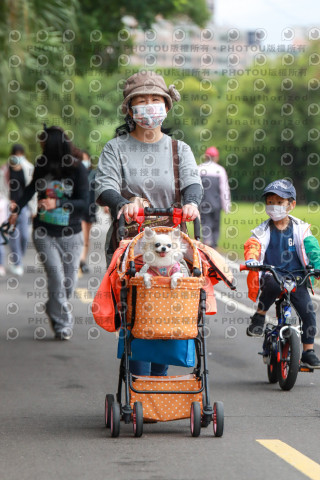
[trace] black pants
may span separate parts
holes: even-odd
[[[290,294],[290,298],[291,302],[302,321],[302,342],[305,344],[313,344],[316,333],[316,317],[311,299],[308,291],[306,285],[297,287],[296,291]],[[258,309],[265,311],[267,311],[281,293],[280,287],[273,277],[270,275],[266,275],[261,278],[261,293],[259,298]]]
[[[218,242],[220,234],[220,217],[221,209],[217,208],[213,212],[205,213],[201,213],[201,221],[202,227],[203,243],[214,248],[218,245]]]

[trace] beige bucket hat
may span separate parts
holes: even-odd
[[[173,101],[179,101],[181,97],[174,84],[172,84],[168,88],[162,76],[152,71],[142,71],[144,72],[139,72],[129,77],[126,82],[123,92],[124,99],[121,107],[124,114],[128,113],[128,102],[135,96],[141,94],[158,94],[164,97],[166,100],[169,111],[173,105]]]

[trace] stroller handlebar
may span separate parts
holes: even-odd
[[[173,216],[173,222],[175,226],[179,225],[182,221],[182,209],[173,207],[167,209],[163,208],[154,208],[148,207],[144,208],[140,208],[138,213],[137,220],[137,224],[142,225],[146,216]],[[125,238],[125,218],[123,214],[119,217],[119,225],[118,232],[120,239]],[[194,234],[196,239],[200,241],[200,220],[198,217],[193,221],[194,227]]]

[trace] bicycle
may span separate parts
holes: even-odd
[[[320,270],[316,270],[311,266],[307,266],[305,270],[290,272],[278,269],[270,265],[259,265],[252,267],[245,265],[240,265],[240,271],[249,270],[256,270],[264,272],[270,272],[276,281],[280,286],[281,292],[278,298],[275,302],[276,308],[277,326],[269,323],[265,326],[264,334],[263,351],[258,353],[263,356],[263,360],[267,367],[267,371],[269,383],[274,384],[278,382],[281,389],[287,391],[291,390],[296,382],[297,376],[299,371],[308,372],[313,372],[314,369],[300,364],[300,353],[301,319],[299,316],[299,325],[294,326],[294,321],[292,317],[290,294],[295,291],[298,286],[302,286],[311,276],[320,277]],[[303,272],[305,276],[294,276],[299,272]],[[276,270],[285,274],[280,278]]]

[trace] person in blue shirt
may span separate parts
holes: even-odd
[[[256,266],[260,264],[275,266],[280,269],[292,272],[305,269],[306,265],[311,264],[315,269],[320,269],[320,248],[318,242],[310,230],[310,225],[288,214],[296,207],[296,192],[292,183],[284,179],[280,179],[268,184],[263,193],[266,203],[266,213],[270,218],[253,230],[250,239],[244,244],[246,266]],[[264,326],[266,313],[281,292],[280,287],[271,274],[262,275],[259,282],[259,275],[257,271],[250,271],[247,278],[250,299],[256,301],[260,290],[257,312],[251,317],[251,321],[247,329],[247,336],[263,336]],[[320,361],[314,350],[314,338],[316,334],[316,317],[311,299],[305,283],[290,294],[291,302],[302,320],[302,336],[303,350],[301,362],[311,368],[320,368]]]

